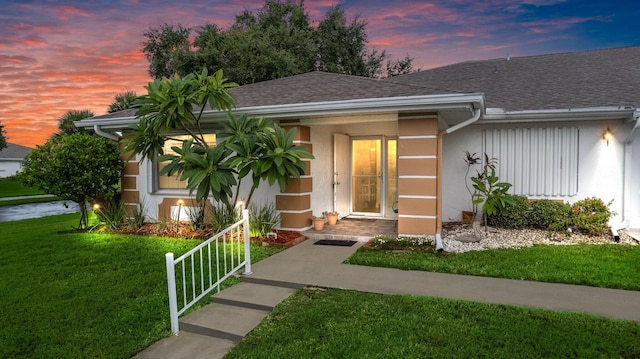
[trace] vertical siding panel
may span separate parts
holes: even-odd
[[[511,193],[529,196],[569,196],[577,194],[578,172],[578,129],[573,127],[562,127],[560,128],[525,128],[484,130],[482,136],[482,143],[484,151],[490,158],[494,157],[499,159],[497,173],[501,181],[512,183]]]

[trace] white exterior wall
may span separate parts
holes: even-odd
[[[624,220],[629,220],[629,228],[640,228],[640,136],[637,136],[635,141],[625,147],[626,153],[625,153],[627,165],[625,176],[627,182],[625,183],[626,191],[628,191],[624,206],[625,206],[625,216]]]
[[[612,219],[611,223],[619,222],[622,212],[623,196],[623,157],[624,147],[623,142],[630,127],[620,121],[586,121],[582,122],[561,122],[496,125],[475,124],[443,137],[443,221],[461,221],[461,211],[470,209],[470,197],[465,187],[465,172],[467,167],[463,159],[464,151],[475,152],[479,157],[483,155],[481,132],[486,129],[499,128],[568,127],[573,126],[579,129],[578,192],[575,196],[553,197],[571,203],[592,196],[599,197],[606,203],[613,200],[611,209],[619,215]],[[601,138],[608,125],[614,133],[614,138],[608,144]],[[470,175],[474,175],[476,171],[472,168]],[[633,170],[639,171],[637,164]],[[636,193],[636,198],[640,195]]]
[[[148,220],[159,221],[163,219],[158,217],[158,206],[162,203],[165,198],[176,198],[176,203],[178,198],[195,198],[195,191],[192,197],[189,194],[189,190],[185,189],[170,189],[154,190],[154,171],[153,169],[156,164],[149,161],[146,161],[140,165],[140,173],[137,177],[137,189],[140,194],[140,200],[144,205]],[[280,193],[277,183],[270,187],[265,181],[260,186],[254,193],[251,202],[256,204],[263,205],[270,203],[275,204],[275,194]],[[240,199],[245,199],[248,195],[252,180],[248,177],[243,180]],[[211,203],[214,200],[210,199]]]
[[[22,160],[21,160],[0,159],[0,178],[9,177],[14,175],[22,169]]]

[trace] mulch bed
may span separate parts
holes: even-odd
[[[156,223],[148,223],[137,229],[126,226],[115,230],[109,230],[109,232],[123,234],[152,235],[164,236],[176,238],[181,238],[200,239],[205,240],[211,237],[215,234],[211,226],[200,230],[193,230],[188,223],[184,223],[169,225],[164,225]],[[266,238],[262,238],[252,237],[251,240],[261,242],[263,245],[280,246],[288,247],[296,244],[306,239],[300,232],[287,230],[273,230],[277,235]]]
[[[260,241],[263,246],[274,246],[289,247],[299,243],[307,239],[300,232],[287,230],[274,230],[277,236],[270,236],[266,238],[262,238],[252,237],[251,239],[256,241]]]

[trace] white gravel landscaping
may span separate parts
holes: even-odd
[[[516,248],[531,247],[537,244],[556,245],[570,245],[582,243],[597,244],[616,244],[611,234],[600,236],[590,236],[578,233],[565,234],[565,233],[531,229],[507,229],[478,226],[477,224],[475,232],[472,225],[457,223],[444,223],[442,236],[444,251],[449,252],[463,252],[503,248]],[[619,231],[620,240],[617,244],[624,245],[639,245],[638,242],[622,230]],[[473,236],[480,239],[478,242],[463,242]]]

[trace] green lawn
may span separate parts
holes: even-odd
[[[34,198],[24,198],[12,200],[1,200],[0,198],[0,207],[5,206],[10,206],[24,204],[39,203],[43,203],[63,200],[59,197],[36,197]]]
[[[25,196],[33,195],[46,194],[42,191],[34,188],[25,187],[18,181],[12,177],[7,178],[0,178],[0,197],[4,197]]]
[[[165,265],[165,252],[171,252],[179,256],[202,241],[128,235],[114,235],[98,233],[77,233],[72,231],[78,220],[78,213],[37,219],[0,223],[0,302],[2,306],[0,313],[0,358],[128,358],[162,337],[170,335]],[[253,262],[279,251],[275,247],[252,246]]]
[[[540,245],[529,248],[515,249],[503,249],[457,253],[438,254],[418,252],[398,253],[361,248],[345,262],[352,264],[413,270],[494,277],[549,282],[563,283],[632,290],[640,290],[640,246],[620,245],[582,245],[552,246]]]
[[[583,314],[501,305],[484,304],[464,301],[402,295],[383,295],[333,289],[323,291],[300,291],[275,308],[274,312],[237,345],[224,358],[477,358],[640,358],[640,323],[596,317]]]

